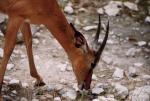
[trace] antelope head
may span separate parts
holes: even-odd
[[[101,31],[101,23],[100,14],[99,16],[99,22],[97,32],[95,35],[94,39],[92,43],[92,47],[90,48],[86,40],[82,34],[78,31],[77,31],[73,25],[74,24],[70,24],[75,33],[74,35],[75,39],[75,47],[80,51],[80,55],[77,55],[76,60],[75,58],[73,62],[72,60],[73,68],[73,69],[75,73],[78,83],[78,86],[80,90],[86,89],[85,90],[91,89],[90,88],[90,87],[92,79],[93,69],[95,68],[99,61],[102,53],[106,44],[108,38],[109,28],[109,20],[106,28],[106,33],[104,38],[101,44],[98,43],[99,36]]]

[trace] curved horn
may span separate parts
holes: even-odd
[[[99,37],[101,30],[101,18],[99,13],[99,22],[97,32],[95,36],[94,41],[97,45]]]
[[[103,51],[107,41],[109,32],[109,20],[107,24],[106,34],[103,41],[101,46],[96,53],[96,57],[94,61],[95,64],[98,62]]]

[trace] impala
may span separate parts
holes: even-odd
[[[1,92],[4,76],[6,69],[7,64],[13,50],[15,46],[17,33],[19,29],[20,29],[23,34],[27,51],[27,53],[29,61],[30,72],[31,76],[35,78],[36,80],[36,85],[37,85],[41,86],[45,84],[42,78],[38,73],[35,66],[33,57],[32,48],[32,36],[30,26],[31,22],[33,24],[41,24],[45,25],[61,45],[67,53],[68,57],[72,64],[73,70],[75,74],[80,90],[87,89],[85,90],[90,89],[91,79],[93,72],[94,67],[96,66],[99,60],[106,43],[108,37],[109,29],[109,21],[106,30],[106,34],[103,41],[101,45],[98,44],[98,40],[101,27],[100,17],[99,20],[98,29],[93,42],[93,45],[97,45],[98,48],[96,50],[89,47],[89,46],[86,40],[82,34],[78,31],[77,31],[73,25],[68,23],[56,0],[0,0],[0,12],[8,15],[9,17],[7,28],[5,36],[4,51],[2,62],[0,69],[0,92]]]

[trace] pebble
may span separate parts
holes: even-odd
[[[110,16],[116,16],[118,13],[119,15],[119,13],[121,9],[121,8],[118,7],[122,6],[122,2],[116,1],[110,1],[109,4],[104,7],[105,13]]]
[[[103,56],[102,59],[107,65],[109,65],[113,63],[113,62],[112,58],[111,58],[107,56]]]
[[[135,67],[129,67],[128,72],[129,72],[129,76],[133,77],[137,76],[137,71]]]
[[[135,4],[131,2],[127,2],[129,1],[123,3],[124,5],[125,6],[130,9],[136,11],[138,11],[138,7],[137,4]]]
[[[124,77],[124,70],[119,68],[116,68],[115,72],[113,74],[114,79],[120,80],[121,79]]]
[[[98,99],[94,99],[91,101],[101,101]]]
[[[61,98],[60,97],[56,97],[55,96],[54,101],[61,101]]]
[[[41,101],[38,99],[32,99],[32,101]]]
[[[28,88],[29,86],[29,84],[27,83],[22,83],[22,87],[24,88]]]
[[[100,9],[97,9],[98,14],[104,14],[104,9],[102,8],[98,8]]]
[[[139,62],[133,64],[135,65],[133,66],[138,67],[143,67],[144,64]]]
[[[131,96],[131,100],[134,101],[150,101],[150,86],[146,85],[146,86],[136,88],[133,92]]]
[[[119,84],[115,84],[114,86],[115,88],[116,93],[117,91],[117,96],[122,99],[124,99],[128,96],[129,92],[127,88],[127,87],[124,86]]]
[[[130,57],[128,56],[134,57],[137,51],[136,48],[132,48],[128,49],[128,51],[126,52],[126,56],[127,56]]]
[[[22,101],[29,101],[25,98],[23,97],[19,100]]]
[[[65,94],[61,95],[69,100],[70,99],[71,100],[75,100],[77,96],[77,92],[74,90],[68,90]]]
[[[146,42],[144,41],[140,41],[136,44],[139,44],[137,45],[141,47],[146,45]]]
[[[74,9],[69,5],[67,5],[66,7],[65,5],[64,12],[66,12],[68,14],[73,14],[74,13]]]
[[[41,42],[39,40],[34,38],[33,40],[33,44],[39,44]]]
[[[92,91],[92,93],[98,95],[104,92],[104,89],[102,88],[93,88]]]
[[[9,84],[12,85],[16,84],[20,84],[20,81],[15,79],[11,79],[13,80],[10,80]]]
[[[83,30],[88,31],[97,29],[97,25],[90,25],[92,26],[87,26],[83,27]]]
[[[53,85],[49,85],[51,84],[47,85],[47,87],[46,87],[48,92],[54,91],[55,90],[55,86]]]
[[[7,70],[10,70],[14,68],[16,66],[14,64],[10,63],[11,64],[7,64]]]
[[[150,16],[148,16],[145,18],[145,22],[146,22],[150,23]]]
[[[92,80],[98,80],[97,76],[94,74],[92,76]]]
[[[99,101],[117,101],[117,100],[113,98],[109,98],[102,96],[100,96],[98,97]]]
[[[150,75],[142,75],[141,77],[142,79],[150,81]]]
[[[2,58],[4,53],[4,51],[1,47],[0,49],[0,58]]]

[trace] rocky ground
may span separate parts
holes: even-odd
[[[30,76],[29,71],[28,61],[25,48],[24,43],[19,41],[12,55],[8,65],[6,74],[4,79],[5,85],[4,83],[2,92],[4,96],[5,101],[150,101],[150,6],[150,2],[146,1],[138,0],[125,0],[119,1],[105,0],[96,0],[90,1],[81,8],[76,4],[69,2],[69,0],[61,0],[62,9],[63,9],[69,22],[74,23],[77,28],[82,32],[85,33],[84,35],[88,41],[88,42],[92,41],[93,36],[96,32],[98,20],[98,13],[101,14],[103,26],[104,30],[106,25],[108,18],[110,22],[110,32],[106,47],[104,51],[100,62],[95,70],[92,78],[93,80],[92,82],[91,93],[83,95],[81,95],[76,91],[78,90],[76,81],[72,69],[65,52],[55,39],[47,30],[44,26],[32,26],[33,38],[33,46],[35,62],[38,70],[41,75],[46,83],[46,86],[42,87],[33,87],[34,79]],[[4,38],[2,34],[0,36],[0,56],[2,59],[3,52],[3,48]],[[104,32],[103,30],[99,41],[100,43],[103,38]],[[2,15],[0,15],[0,21],[4,21]],[[18,34],[19,40],[23,40],[20,34]]]

